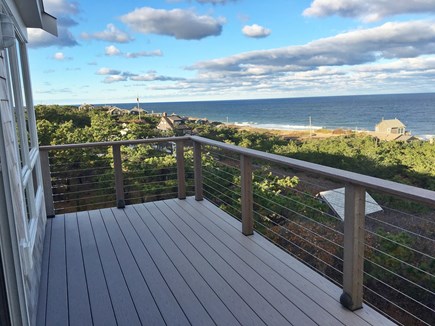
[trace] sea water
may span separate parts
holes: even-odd
[[[426,93],[422,94],[368,95],[273,99],[241,100],[149,103],[144,99],[140,106],[147,111],[173,113],[183,116],[206,118],[210,120],[270,129],[293,130],[309,129],[310,124],[313,129],[325,128],[329,129],[374,130],[376,124],[383,119],[398,119],[406,125],[406,129],[414,135],[425,138],[429,138],[435,135],[435,93]],[[129,109],[137,105],[136,103],[114,104],[119,107]]]

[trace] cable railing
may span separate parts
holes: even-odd
[[[342,288],[341,304],[351,310],[362,308],[364,302],[382,312],[397,323],[405,325],[435,325],[435,192],[289,158],[227,144],[195,136],[103,143],[65,145],[41,148],[45,180],[52,180],[46,186],[47,211],[53,214],[76,210],[85,210],[111,206],[124,207],[124,205],[177,197],[181,199],[193,194],[198,201],[205,198],[241,222],[243,235],[251,235],[255,231],[274,243]],[[57,151],[67,151],[70,165],[56,159]],[[176,144],[173,154],[161,149],[168,141]],[[377,208],[368,214],[366,209]]]
[[[48,163],[43,165],[44,178],[45,182],[46,204],[48,215],[117,206],[122,207],[129,204],[179,197],[184,197],[193,193],[192,164],[184,165],[191,160],[192,155],[184,152],[183,138],[167,138],[163,139],[150,139],[116,142],[76,144],[40,147],[42,161]]]
[[[343,288],[343,294],[340,299],[343,305],[351,310],[361,309],[363,302],[382,312],[397,323],[405,325],[435,325],[435,212],[435,192],[345,171],[222,143],[198,137],[191,137],[197,152],[195,174],[202,180],[204,191],[196,190],[196,199],[200,200],[203,196],[242,222],[243,234],[252,234],[254,230]],[[322,194],[326,191],[340,200],[330,203]],[[365,209],[370,206],[377,206],[378,210],[367,215]],[[202,172],[197,172],[200,161],[202,165]],[[366,198],[366,192],[373,196]]]

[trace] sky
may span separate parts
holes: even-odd
[[[29,28],[29,58],[35,104],[133,103],[138,96],[141,102],[161,102],[211,100],[302,97],[345,95],[435,92],[435,0],[243,0],[117,0],[93,1],[43,0],[45,11],[57,18],[59,36],[55,37],[41,30]]]

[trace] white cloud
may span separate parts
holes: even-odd
[[[263,38],[268,36],[271,34],[271,30],[259,25],[255,24],[251,25],[247,25],[243,27],[242,32],[245,36],[255,38]]]
[[[44,7],[45,11],[52,15],[56,16],[68,14],[77,14],[79,11],[79,7],[78,9],[77,3],[64,0],[44,0]]]
[[[102,67],[95,73],[98,75],[120,75],[122,72],[118,70],[110,69],[111,68]]]
[[[111,75],[104,78],[103,83],[111,83],[125,81],[129,78],[127,76],[119,75]]]
[[[116,46],[112,45],[111,45],[105,48],[105,54],[109,56],[115,56],[120,54],[121,52]]]
[[[346,17],[358,18],[366,22],[371,22],[380,20],[388,16],[403,14],[420,13],[435,13],[435,0],[397,0],[391,1],[369,0],[314,0],[309,8],[308,8],[302,13],[306,16],[314,16],[321,17],[335,15]]]
[[[129,80],[136,81],[180,81],[185,79],[183,78],[166,76],[162,75],[158,75],[155,71],[150,71],[146,74],[142,75],[135,74],[127,71],[122,71],[105,67],[99,69],[96,73],[98,75],[104,75],[107,77],[102,81],[105,83],[111,83],[125,81]]]
[[[184,78],[172,77],[168,76],[158,75],[154,72],[148,72],[150,73],[143,75],[139,75],[133,76],[129,79],[136,81],[175,81],[184,80]]]
[[[62,61],[66,59],[65,55],[63,54],[65,53],[60,52],[56,52],[53,56],[54,59],[60,61]]]
[[[28,29],[29,47],[32,48],[39,48],[52,46],[56,46],[60,48],[67,47],[71,47],[79,45],[75,38],[69,30],[68,28],[58,24],[58,38],[46,32],[41,29],[31,28]]]
[[[146,51],[130,52],[125,53],[123,52],[115,46],[111,45],[105,48],[105,54],[108,56],[120,56],[131,59],[142,57],[148,57],[163,56],[163,54],[161,50]]]
[[[135,31],[146,34],[155,34],[171,36],[177,39],[192,40],[198,40],[210,36],[216,36],[221,34],[224,21],[223,19],[216,19],[210,16],[204,15],[200,16],[189,10],[178,9],[168,10],[156,9],[148,7],[142,7],[131,12],[121,17],[121,21],[126,24]]]
[[[127,33],[118,29],[115,25],[111,24],[108,24],[103,32],[87,33],[85,32],[81,34],[81,37],[85,39],[93,39],[111,42],[122,43],[127,43],[133,40],[133,38]]]
[[[162,51],[158,49],[159,50],[148,51],[130,52],[124,53],[124,56],[127,58],[131,58],[146,57],[163,56],[163,52]]]
[[[197,70],[197,77],[163,85],[157,85],[149,88],[158,91],[169,91],[179,94],[200,94],[207,97],[243,97],[286,96],[312,96],[317,95],[338,94],[396,93],[398,89],[410,92],[432,92],[435,79],[435,23],[431,21],[413,21],[400,23],[387,23],[378,27],[347,32],[332,37],[315,40],[303,45],[241,53],[226,57],[200,62],[189,68]]]
[[[271,68],[275,74],[278,70],[284,72],[291,70],[297,71],[311,69],[322,66],[333,66],[356,65],[371,62],[375,62],[381,59],[406,58],[416,57],[422,55],[435,53],[435,25],[433,21],[415,21],[399,23],[387,23],[381,26],[369,29],[363,29],[340,34],[336,36],[317,40],[304,45],[266,50],[252,51],[218,59],[200,62],[189,68],[203,71],[224,71],[234,73],[242,73],[254,67]]]

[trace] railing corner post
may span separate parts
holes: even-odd
[[[178,199],[185,199],[186,197],[185,171],[184,152],[184,140],[180,140],[176,142],[176,156],[177,170],[178,192]]]
[[[242,154],[240,158],[241,178],[241,199],[242,221],[242,233],[245,235],[253,235],[253,199],[252,176],[252,161],[251,157]]]
[[[199,142],[193,141],[194,159],[194,171],[195,193],[195,200],[198,201],[202,201],[203,199],[203,182],[202,171],[201,150],[201,145]]]
[[[364,261],[364,251],[365,231],[364,227],[365,213],[365,187],[349,184],[345,188],[345,209],[344,232],[344,248],[343,271],[343,293],[339,299],[342,305],[352,311],[362,308],[363,298],[363,283]]]
[[[53,195],[52,188],[51,176],[49,159],[49,155],[47,150],[40,150],[40,158],[41,168],[43,183],[43,189],[45,202],[46,214],[48,218],[54,217],[55,215]]]
[[[116,198],[116,202],[117,208],[125,208],[124,188],[123,175],[122,166],[122,162],[120,146],[119,144],[114,144],[112,146],[114,165],[115,182]]]

